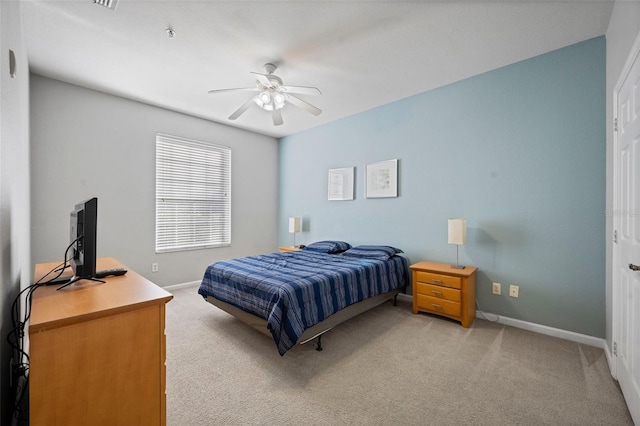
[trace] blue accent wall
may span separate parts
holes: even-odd
[[[597,337],[605,335],[605,37],[598,37],[281,139],[280,143],[280,209],[279,244],[292,245],[294,236],[288,233],[287,221],[290,216],[303,216],[303,232],[296,235],[296,243],[306,244],[323,239],[341,239],[354,244],[389,244],[403,249],[410,261],[428,260],[455,263],[456,247],[447,244],[447,218],[460,217],[468,219],[467,244],[460,247],[460,263],[478,266],[477,299],[479,310]],[[364,172],[366,164],[398,158],[398,198],[370,199],[365,198]],[[327,201],[328,169],[355,166],[355,199],[351,201]],[[508,297],[509,284],[520,286],[519,299]],[[502,296],[491,295],[491,282],[502,283]]]

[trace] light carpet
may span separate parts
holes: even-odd
[[[174,290],[174,299],[167,304],[167,424],[171,426],[214,425],[629,425],[633,424],[619,388],[611,376],[603,350],[479,319],[467,330],[456,322],[426,314],[412,315],[410,302],[400,299],[397,307],[388,302],[338,326],[323,336],[323,351],[317,352],[313,343],[295,347],[281,357],[273,341],[210,304],[197,294],[197,286]]]

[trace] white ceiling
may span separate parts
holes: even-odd
[[[64,81],[276,137],[282,137],[556,49],[605,34],[613,5],[613,1],[532,1],[516,0],[494,1],[263,1],[119,0],[115,12],[86,0],[22,0],[28,58],[32,72]],[[207,94],[207,90],[255,86],[255,79],[249,71],[262,72],[267,61],[279,66],[275,73],[288,85],[315,86],[321,90],[322,96],[298,96],[324,111],[317,117],[288,104],[282,111],[284,125],[274,127],[270,114],[255,106],[233,122],[227,117],[254,95],[248,92]],[[167,35],[167,27],[176,31],[173,39]]]

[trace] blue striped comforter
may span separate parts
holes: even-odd
[[[246,257],[216,262],[208,266],[198,291],[203,297],[210,296],[230,304],[266,320],[270,331],[281,355],[295,345],[303,331],[347,306],[388,291],[405,287],[409,282],[408,260],[399,256],[394,256],[388,261],[375,259],[347,257],[337,254],[325,254],[303,250],[298,252],[276,253]]]

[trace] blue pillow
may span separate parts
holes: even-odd
[[[325,241],[319,241],[305,246],[303,250],[308,250],[318,252],[331,254],[340,253],[351,248],[351,245],[343,241],[323,240]]]
[[[403,253],[403,251],[397,248],[390,246],[368,245],[362,245],[350,249],[342,253],[342,255],[351,257],[370,258],[383,260],[387,260],[396,254]]]

